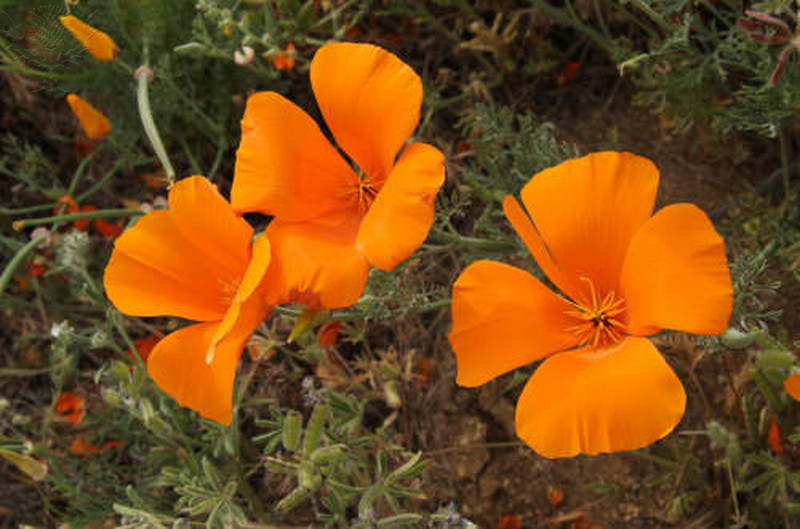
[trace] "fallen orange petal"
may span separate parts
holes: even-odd
[[[79,209],[73,197],[69,195],[65,195],[56,200],[56,206],[53,210],[53,214],[70,213],[76,213]],[[66,206],[62,209],[62,204]]]
[[[143,338],[138,339],[133,342],[137,350],[142,361],[146,363],[150,354],[153,349],[161,339],[161,337],[155,334],[151,334]],[[136,356],[129,348],[127,351],[128,356],[135,361],[138,360]]]
[[[87,229],[91,221],[90,219],[81,219],[73,221],[73,226],[79,230],[83,231]],[[82,212],[89,212],[96,211],[98,207],[90,205],[82,206],[79,211]]]
[[[62,393],[58,398],[55,405],[55,411],[64,414],[67,419],[74,424],[79,424],[82,420],[84,415],[85,405],[84,399],[76,393],[67,391]]]
[[[66,98],[73,112],[76,116],[87,136],[92,139],[100,139],[106,137],[111,131],[111,125],[106,116],[79,96],[75,94],[69,94]]]
[[[295,63],[294,52],[295,48],[294,44],[290,42],[285,49],[285,51],[278,51],[270,60],[275,68],[282,71],[293,69]]]
[[[343,325],[341,322],[335,321],[328,321],[321,326],[318,332],[320,347],[330,347],[336,345],[338,342],[338,334]]]
[[[80,436],[75,438],[72,442],[70,447],[70,451],[75,455],[83,457],[87,457],[90,455],[96,455],[100,453],[101,449],[90,443],[86,442],[82,436]]]
[[[795,374],[789,376],[784,382],[784,387],[787,392],[793,398],[798,401],[800,401],[800,374]]]
[[[59,20],[65,27],[95,59],[104,62],[110,62],[114,60],[119,50],[113,39],[107,34],[89,25],[72,15],[59,16]]]
[[[776,421],[773,415],[770,420],[770,424],[767,436],[767,441],[770,447],[775,454],[781,454],[783,451],[781,435],[781,428]]]
[[[546,492],[547,498],[553,507],[558,507],[562,503],[563,499],[564,493],[563,489],[553,487],[548,484]]]
[[[519,516],[511,514],[507,514],[501,516],[496,529],[521,529],[521,521]]]
[[[95,226],[100,234],[105,237],[112,239],[117,237],[123,233],[124,229],[121,225],[117,224],[101,218],[97,218],[95,221]]]

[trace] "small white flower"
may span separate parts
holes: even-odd
[[[244,66],[248,65],[252,63],[255,56],[255,50],[250,46],[243,46],[241,50],[236,50],[233,55],[234,61],[237,65]]]
[[[30,236],[31,240],[35,239],[40,236],[44,237],[44,240],[38,245],[38,249],[46,249],[51,245],[52,241],[52,235],[49,229],[45,227],[41,226],[36,228],[31,232]]]

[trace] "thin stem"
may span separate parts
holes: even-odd
[[[439,300],[415,307],[410,307],[406,310],[400,311],[393,316],[402,316],[427,312],[447,307],[451,304],[451,300],[448,298]],[[365,312],[356,310],[344,312],[334,313],[328,318],[335,321],[352,321],[363,320],[366,316]],[[277,306],[274,308],[275,314],[293,317],[298,317],[303,313],[302,309],[291,308],[282,306]]]
[[[80,194],[74,197],[77,202],[81,202],[103,188],[108,181],[112,178],[121,167],[123,163],[123,159],[119,159],[112,167],[107,174],[103,176],[100,180],[87,190]]]
[[[13,275],[16,270],[28,255],[33,252],[38,245],[45,241],[45,235],[38,235],[21,248],[8,263],[0,276],[0,294],[2,294],[7,286],[10,282]]]
[[[791,142],[790,135],[787,130],[787,125],[784,121],[779,128],[780,157],[781,159],[781,172],[784,194],[783,201],[781,207],[781,213],[785,214],[790,199],[791,189]]]
[[[78,220],[104,218],[111,218],[130,217],[143,215],[144,211],[129,209],[109,209],[105,210],[89,211],[31,219],[23,219],[14,221],[12,225],[14,230],[19,231],[27,227],[45,225],[54,222],[58,223]]]
[[[463,236],[457,233],[437,230],[430,231],[427,241],[436,244],[453,244],[465,247],[474,250],[482,252],[499,253],[513,253],[517,251],[518,247],[516,243],[504,241],[497,241],[472,237]]]
[[[148,72],[144,67],[137,72],[137,100],[140,117],[147,136],[153,148],[156,155],[164,168],[170,187],[175,183],[176,174],[167,154],[157,128],[153,117],[149,99],[148,87],[149,85]]]
[[[109,144],[107,143],[103,143],[91,152],[81,161],[76,169],[65,194],[72,196],[77,188],[77,187],[81,177],[82,177],[90,161]]]

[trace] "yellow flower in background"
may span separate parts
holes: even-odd
[[[108,135],[111,131],[111,124],[104,114],[76,94],[69,94],[66,98],[69,105],[79,121],[87,136],[91,139],[101,139]]]
[[[113,39],[107,34],[89,25],[72,15],[59,16],[59,20],[64,26],[81,44],[95,59],[104,62],[112,62],[115,58],[119,50]]]

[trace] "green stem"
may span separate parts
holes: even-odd
[[[31,240],[16,253],[5,267],[0,277],[0,294],[2,294],[7,286],[10,282],[13,275],[16,270],[28,255],[34,251],[38,245],[45,241],[45,235],[39,235]]]
[[[432,230],[429,234],[427,241],[436,244],[454,244],[481,252],[498,253],[515,253],[519,248],[515,243],[504,241],[495,241],[487,239],[468,237],[452,232],[447,232],[436,230]]]
[[[407,309],[399,312],[394,316],[403,316],[407,315],[427,312],[447,307],[451,304],[451,300],[447,298],[428,303],[415,307],[410,307]],[[353,321],[362,320],[366,317],[366,313],[356,310],[351,311],[334,313],[329,317],[330,320],[339,321]],[[280,306],[274,308],[275,314],[293,317],[298,317],[303,313],[303,309],[299,309]]]
[[[784,194],[783,200],[780,210],[783,216],[787,209],[791,193],[791,144],[790,136],[786,122],[782,122],[779,127],[780,159],[781,157],[781,172]]]
[[[109,171],[106,175],[105,175],[89,189],[74,197],[77,202],[81,202],[104,187],[107,182],[112,178],[121,167],[123,163],[123,159],[119,159]]]
[[[170,187],[175,183],[176,174],[167,154],[154,120],[150,104],[148,89],[149,83],[147,71],[143,69],[137,74],[137,100],[140,117],[147,136],[153,148],[156,155],[164,168]]]
[[[102,210],[82,212],[31,219],[23,219],[14,221],[12,225],[15,231],[19,231],[27,227],[45,225],[54,222],[58,223],[79,220],[103,218],[115,218],[139,216],[145,214],[142,211],[129,209],[109,209]]]
[[[107,141],[99,146],[91,152],[81,161],[76,169],[65,194],[72,196],[77,188],[79,182],[84,173],[86,168],[91,160],[108,145]]]
[[[31,213],[35,213],[41,211],[51,210],[55,208],[57,204],[55,203],[48,204],[43,204],[35,206],[16,208],[4,208],[0,207],[0,215],[22,215]]]
[[[59,362],[50,366],[39,368],[6,368],[0,369],[0,376],[33,376],[48,373],[55,368],[61,366],[64,362]]]

